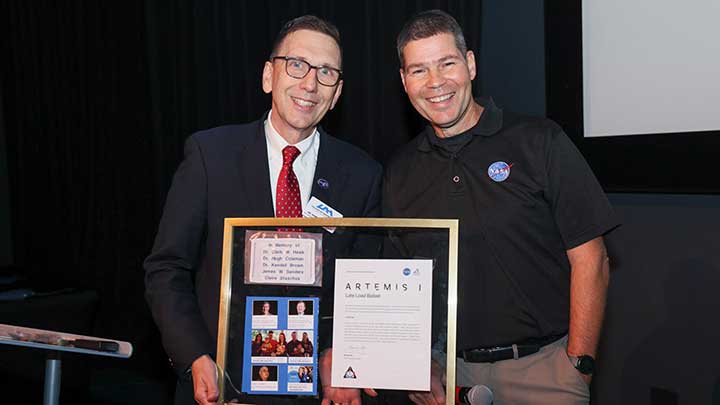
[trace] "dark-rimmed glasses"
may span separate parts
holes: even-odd
[[[305,78],[311,69],[316,69],[316,80],[322,85],[331,87],[336,85],[342,77],[342,71],[333,67],[325,66],[314,66],[301,59],[287,56],[276,56],[271,58],[273,60],[280,59],[285,61],[286,73],[291,77],[298,79]]]

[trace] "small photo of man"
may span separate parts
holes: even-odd
[[[317,306],[317,301],[308,299],[304,300],[288,300],[288,329],[312,329],[315,318],[313,314]]]
[[[265,338],[261,340],[260,351],[260,356],[269,357],[275,355],[278,343],[276,339],[275,334],[273,330],[270,330],[265,333]],[[255,341],[252,342],[255,343]]]
[[[255,329],[272,329],[277,327],[278,321],[278,300],[258,299],[253,300],[251,305],[252,313],[251,327]]]
[[[267,300],[258,300],[253,302],[253,315],[258,316],[270,316],[277,315],[277,301]]]
[[[298,316],[311,315],[313,314],[313,301],[308,301],[298,300],[300,301],[290,300],[288,307],[289,311],[289,315],[294,315]]]

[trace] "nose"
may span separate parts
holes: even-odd
[[[445,80],[445,79],[442,73],[435,69],[430,69],[428,75],[427,86],[432,88],[436,88],[440,87],[444,84]]]
[[[315,68],[311,68],[307,75],[301,80],[300,86],[304,91],[312,92],[316,91],[318,85],[317,78],[317,71]]]

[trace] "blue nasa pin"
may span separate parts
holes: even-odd
[[[498,161],[493,163],[489,166],[487,171],[488,175],[492,180],[496,182],[500,182],[504,181],[509,177],[512,164],[508,165],[506,162]]]
[[[325,179],[321,178],[317,180],[317,183],[321,189],[325,189],[325,190],[329,189],[329,182]]]

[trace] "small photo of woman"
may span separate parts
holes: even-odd
[[[298,376],[299,382],[304,383],[312,383],[313,379],[313,367],[311,366],[300,366],[298,370]]]
[[[261,332],[259,331],[255,331],[254,329],[253,334],[254,334],[254,338],[252,339],[251,356],[261,356],[261,350],[263,341],[263,337]]]
[[[278,341],[275,352],[274,352],[273,356],[287,356],[287,341],[284,332],[280,332],[278,336]]]
[[[252,381],[260,381],[262,382],[277,381],[277,366],[267,365],[263,365],[259,366],[252,366]]]

